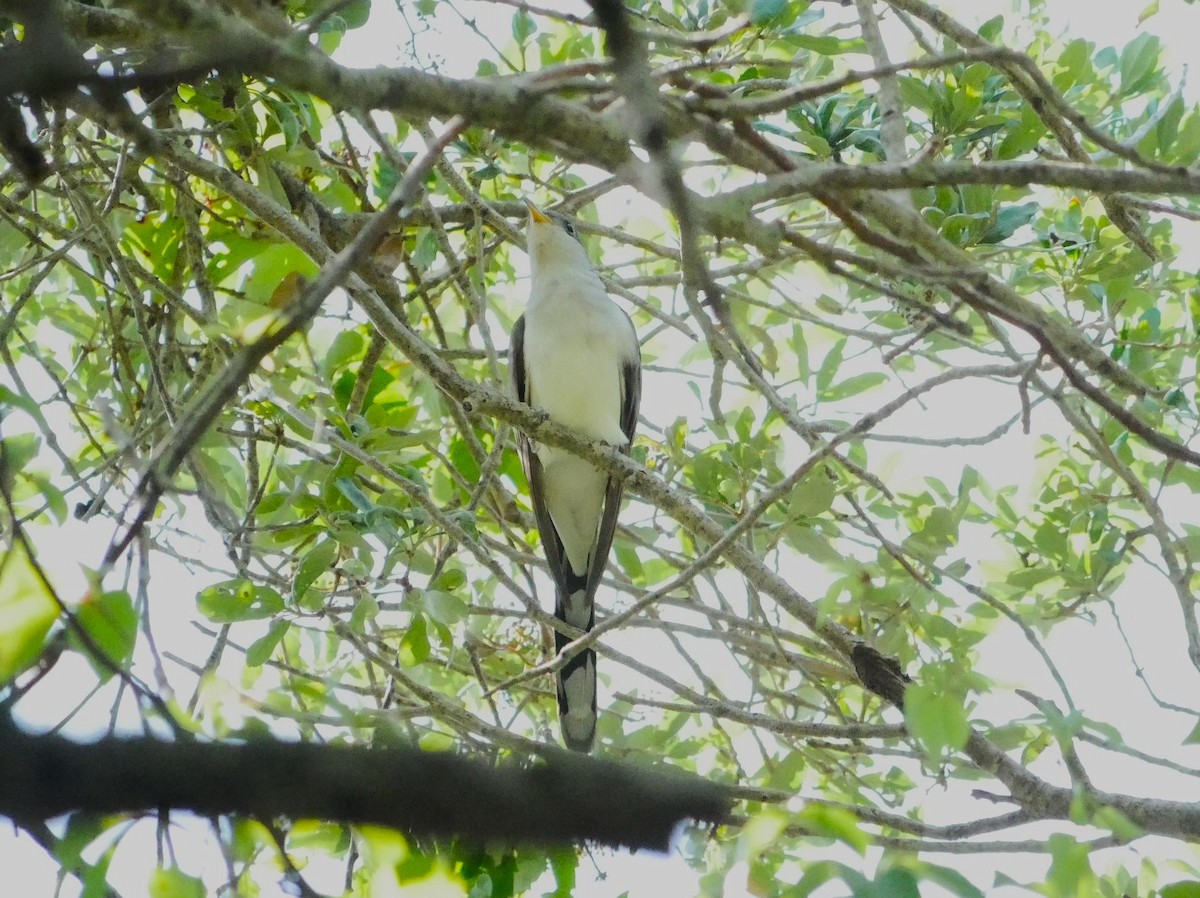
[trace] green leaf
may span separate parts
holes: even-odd
[[[375,195],[378,199],[385,200],[390,196],[400,178],[400,175],[384,154],[378,154],[375,159],[372,166],[372,188]]]
[[[379,604],[373,594],[365,593],[358,597],[355,603],[349,619],[349,624],[354,631],[361,633],[365,632],[367,622],[375,619],[379,613]]]
[[[114,675],[113,666],[125,668],[132,655],[137,635],[138,617],[130,595],[123,591],[110,591],[88,597],[75,612],[76,621],[86,635],[86,642],[72,629],[69,633],[69,644],[77,651],[85,655],[98,675],[103,679]],[[93,650],[99,651],[104,658],[95,657]]]
[[[894,867],[887,870],[878,877],[874,883],[873,898],[921,898],[916,879],[910,871],[899,867]]]
[[[742,859],[754,859],[775,844],[788,825],[789,815],[780,808],[767,808],[752,815],[743,826],[738,838],[738,856]]]
[[[336,13],[331,13],[322,20],[318,32],[318,45],[321,51],[327,55],[331,55],[340,47],[342,38],[347,30],[345,21]]]
[[[965,136],[963,139],[969,143],[977,142],[1007,129],[1008,124],[1005,120],[1001,122],[995,122],[978,128]]]
[[[270,109],[278,126],[279,132],[283,135],[285,147],[289,148],[294,146],[298,140],[301,128],[299,119],[294,110],[286,103],[271,97],[264,97],[264,102]]]
[[[377,507],[352,478],[348,477],[338,477],[335,481],[335,487],[340,495],[350,502],[354,509],[361,513],[368,513],[374,511]],[[326,559],[326,564],[331,562],[332,558]],[[306,583],[305,588],[312,584]]]
[[[424,272],[429,270],[436,260],[439,252],[439,245],[436,237],[431,229],[424,229],[417,239],[416,245],[410,258],[412,265],[419,271]]]
[[[107,882],[107,873],[119,841],[113,840],[96,861],[89,867],[84,868],[81,877],[83,888],[79,894],[79,898],[107,898],[113,893]]]
[[[71,871],[79,869],[82,858],[82,853],[106,828],[106,819],[98,814],[77,813],[70,815],[65,832],[54,846],[54,854],[65,869]]]
[[[364,350],[365,340],[359,331],[350,329],[339,331],[322,361],[322,373],[325,378],[330,379],[334,373],[342,369],[346,364],[360,356]]]
[[[965,745],[971,732],[962,696],[940,691],[927,683],[918,682],[909,686],[905,693],[904,709],[906,725],[931,758],[938,758],[948,751],[957,751]]]
[[[30,461],[37,457],[42,441],[36,434],[19,434],[0,440],[0,480],[4,485],[5,491],[11,493],[16,475],[23,470]]]
[[[951,509],[940,506],[931,509],[920,531],[921,536],[932,542],[940,544],[950,544],[956,539],[958,528],[958,522]]]
[[[1049,894],[1055,898],[1074,898],[1078,895],[1094,893],[1095,877],[1089,862],[1089,848],[1073,837],[1062,833],[1057,833],[1049,836],[1048,845],[1052,860],[1046,883]]]
[[[1161,898],[1200,898],[1200,881],[1181,881],[1163,886],[1160,891]]]
[[[860,828],[858,818],[850,812],[842,808],[816,803],[809,803],[796,817],[797,823],[816,834],[833,838],[846,844],[862,856],[871,844],[870,837]]]
[[[255,584],[245,579],[234,579],[206,587],[197,598],[199,611],[215,623],[228,623],[269,618],[284,610],[285,605],[282,596],[272,588]]]
[[[513,37],[519,45],[523,45],[537,30],[537,24],[533,17],[528,11],[521,9],[513,16],[511,24],[511,29]]]
[[[458,597],[438,589],[430,589],[422,592],[421,597],[424,609],[431,619],[446,626],[452,626],[458,624],[466,618],[469,608],[468,603]]]
[[[784,14],[788,9],[790,0],[752,0],[749,9],[749,18],[754,26],[763,26]]]
[[[297,565],[292,586],[292,600],[299,600],[321,575],[330,571],[338,554],[338,543],[332,539],[325,539],[318,543],[303,556]]]
[[[290,627],[290,621],[285,618],[276,618],[271,623],[266,634],[253,642],[246,650],[246,662],[248,666],[257,667],[269,660],[275,649],[282,640]]]
[[[289,201],[288,197],[278,174],[272,167],[272,160],[264,153],[257,153],[251,157],[251,168],[255,173],[259,189],[267,194],[275,201],[286,208]],[[281,251],[290,255],[294,255],[298,258],[308,258],[292,244],[278,244],[277,248]]]
[[[816,54],[826,56],[838,55],[844,53],[859,53],[865,50],[864,42],[860,39],[843,39],[828,35],[799,34],[790,38],[791,42],[799,48],[809,50]]]
[[[202,880],[196,877],[190,876],[175,868],[158,868],[152,874],[149,881],[148,894],[151,898],[205,898],[207,891]]]
[[[1027,224],[1035,218],[1041,207],[1038,202],[1029,202],[1024,204],[1005,206],[997,212],[995,220],[977,241],[982,244],[994,244],[999,243],[1011,236],[1021,227]]]
[[[990,43],[995,42],[1001,39],[1004,25],[1004,16],[997,15],[983,23],[978,29],[979,36]]]
[[[1183,118],[1175,137],[1169,148],[1171,161],[1177,164],[1189,165],[1195,162],[1200,155],[1200,113],[1193,109]]]
[[[1148,32],[1142,32],[1129,43],[1121,53],[1119,69],[1120,77],[1120,95],[1130,95],[1137,92],[1143,85],[1143,81],[1155,71],[1162,45],[1156,36]]]
[[[395,376],[380,367],[376,367],[372,373],[366,392],[363,398],[363,409],[364,413],[373,405],[376,399],[391,385],[395,382]],[[344,371],[334,384],[334,394],[341,408],[348,408],[356,379],[355,375],[349,371]]]
[[[337,8],[338,15],[342,17],[348,28],[353,29],[359,28],[366,24],[369,19],[371,8],[371,0],[349,0],[351,2],[339,4]]]
[[[922,863],[920,867],[920,873],[923,878],[935,883],[960,898],[986,898],[985,893],[975,886],[960,872],[950,868],[928,863]]]
[[[24,477],[30,487],[36,490],[48,508],[55,524],[60,525],[67,521],[68,513],[65,497],[62,492],[51,482],[50,478],[40,472],[27,472]]]
[[[287,844],[289,849],[336,851],[346,846],[348,837],[347,829],[343,825],[311,820],[301,820],[295,822],[288,833]]]
[[[1093,815],[1090,822],[1094,825],[1109,830],[1114,836],[1123,841],[1131,841],[1140,837],[1145,834],[1141,827],[1132,822],[1125,814],[1113,807],[1104,806],[1097,809]]]
[[[451,443],[449,449],[449,457],[454,467],[468,483],[476,483],[480,476],[480,468],[466,441],[460,437],[456,437]]]
[[[460,589],[466,582],[467,578],[465,572],[460,568],[455,567],[443,571],[432,584],[432,588],[449,591],[454,591]]]
[[[1054,739],[1050,732],[1046,731],[1042,731],[1032,738],[1025,746],[1022,752],[1021,761],[1022,765],[1028,765],[1038,758],[1047,748],[1054,744]]]
[[[493,164],[489,163],[472,170],[468,176],[471,182],[477,186],[483,182],[494,179],[504,174],[504,170]]]
[[[453,736],[446,733],[435,731],[425,731],[418,740],[418,746],[422,751],[441,752],[453,750],[457,744]]]
[[[1187,736],[1183,739],[1182,744],[1200,744],[1200,722],[1198,722],[1191,730]]]
[[[254,255],[252,272],[243,283],[241,288],[246,299],[260,306],[269,306],[275,291],[286,276],[295,273],[311,278],[317,274],[318,268],[306,254],[292,244],[279,243],[262,246]]]
[[[823,396],[829,387],[840,368],[846,343],[845,339],[837,341],[827,353],[821,364],[816,376],[816,387],[818,394]]]
[[[826,401],[833,401],[845,399],[867,391],[888,381],[890,377],[882,372],[864,372],[840,382],[823,392],[822,399]]]
[[[551,853],[550,859],[551,867],[555,881],[555,892],[547,894],[547,898],[570,898],[574,895],[579,858],[574,850],[560,849]]]
[[[1188,408],[1189,404],[1187,396],[1181,388],[1175,387],[1167,391],[1162,400],[1167,407],[1178,409],[1184,409]]]
[[[36,661],[42,649],[47,634],[60,613],[59,607],[38,577],[22,545],[18,544],[0,558],[0,684],[5,683]]]
[[[792,490],[788,506],[789,517],[815,517],[824,513],[829,509],[836,495],[836,484],[826,468],[818,467],[805,476]]]
[[[408,668],[419,664],[429,657],[431,648],[428,636],[426,618],[421,614],[414,614],[409,626],[401,640],[398,650],[398,656],[401,663]]]
[[[1057,63],[1058,67],[1063,70],[1067,77],[1065,81],[1061,79],[1056,79],[1056,84],[1060,89],[1064,89],[1085,79],[1087,73],[1091,66],[1093,51],[1093,44],[1080,38],[1070,42],[1059,56]]]
[[[491,877],[488,873],[481,873],[473,882],[470,889],[467,894],[467,898],[493,898],[493,883]]]
[[[822,886],[835,880],[841,880],[851,887],[855,896],[868,895],[873,885],[854,869],[837,862],[826,860],[819,860],[804,865],[804,873],[796,884],[786,892],[788,898],[806,898]]]
[[[1004,138],[996,149],[996,158],[1005,160],[1019,157],[1036,147],[1046,132],[1045,122],[1031,109],[1023,106],[1018,121],[1008,129]]]

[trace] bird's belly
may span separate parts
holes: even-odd
[[[532,405],[547,412],[553,420],[593,438],[620,444],[626,440],[620,426],[622,362],[624,354],[620,331],[614,332],[610,325],[589,321],[585,314],[560,323],[564,326],[543,328],[533,321],[527,321],[526,350]]]

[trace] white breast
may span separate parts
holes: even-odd
[[[607,296],[598,277],[561,276],[552,272],[542,272],[527,308],[524,349],[531,404],[546,411],[553,420],[594,438],[620,445],[627,440],[620,426],[622,400],[621,391],[622,370],[627,361],[637,356],[636,338],[628,318]]]

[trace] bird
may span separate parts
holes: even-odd
[[[547,214],[528,201],[527,249],[530,261],[531,288],[526,309],[513,326],[510,345],[510,379],[515,398],[584,436],[630,451],[638,417],[641,392],[641,350],[635,327],[626,313],[611,299],[570,219],[556,213]],[[518,444],[536,522],[556,594],[555,618],[582,631],[590,631],[595,624],[595,595],[610,552],[623,491],[623,481],[564,449],[540,445],[521,433]],[[596,652],[589,647],[575,655],[557,674],[557,699],[563,743],[572,750],[589,753],[594,745],[597,721]],[[574,640],[555,631],[556,653]]]

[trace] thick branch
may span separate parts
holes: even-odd
[[[899,163],[907,160],[906,141],[906,128],[897,79],[894,74],[879,75],[877,101],[880,112],[880,133],[887,160],[893,163]],[[890,62],[874,8],[874,0],[857,0],[863,36],[871,53],[876,69],[886,69]]]
[[[86,745],[53,736],[34,736],[7,728],[0,739],[0,814],[21,821],[44,819],[70,812],[122,813],[168,809],[188,810],[202,815],[237,814],[269,818],[283,816],[386,825],[414,833],[546,845],[587,841],[666,850],[673,829],[685,818],[718,822],[726,818],[731,802],[719,786],[695,777],[557,752],[540,763],[524,767],[511,763],[495,767],[448,754],[401,748],[386,749],[264,741],[245,744],[173,743],[150,739],[105,739]]]
[[[491,128],[511,138],[546,147],[613,170],[631,159],[624,130],[578,105],[542,94],[528,79],[487,79],[457,80],[409,68],[352,69],[340,65],[306,42],[276,38],[215,7],[184,0],[156,0],[136,4],[146,19],[141,26],[159,42],[165,37],[187,49],[178,63],[179,77],[173,79],[170,71],[145,67],[132,74],[98,78],[98,86],[127,91],[144,81],[158,86],[195,77],[196,70],[234,72],[272,79],[291,88],[318,96],[337,109],[389,110],[414,121],[461,116],[471,124]],[[77,27],[89,27],[97,16],[84,16],[77,3],[68,3],[68,22]],[[133,39],[132,26],[115,17],[107,34],[119,34],[124,42]]]
[[[920,162],[899,165],[849,166],[833,164],[804,164],[791,171],[762,178],[752,185],[728,192],[724,201],[750,205],[812,192],[816,189],[876,189],[883,190],[975,184],[1027,187],[1036,184],[1101,193],[1129,192],[1163,195],[1200,195],[1200,173],[1181,167],[1172,171],[1105,168],[1092,164],[1041,161],[1029,162],[991,162],[980,164],[968,161]]]

